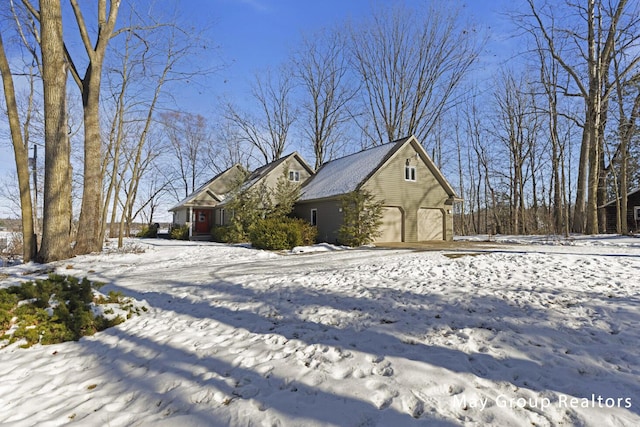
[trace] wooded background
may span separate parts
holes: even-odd
[[[205,29],[184,25],[179,14],[169,15],[122,0],[69,1],[43,0],[8,0],[0,31],[0,70],[3,82],[2,117],[14,149],[17,175],[5,181],[2,192],[13,201],[24,231],[24,259],[49,261],[101,250],[105,237],[127,236],[133,222],[154,222],[159,210],[177,202],[215,174],[238,162],[250,170],[298,149],[316,169],[332,158],[415,134],[464,200],[456,206],[456,234],[495,233],[595,234],[604,230],[603,203],[618,199],[618,233],[628,233],[625,193],[640,186],[638,117],[640,113],[640,6],[637,0],[521,1],[505,13],[513,32],[503,43],[517,46],[513,56],[489,69],[485,59],[495,47],[490,28],[472,21],[457,2],[400,3],[373,5],[369,14],[302,36],[280,67],[256,72],[249,100],[227,94],[210,94],[218,106],[215,115],[191,110],[180,100],[182,86],[200,84],[225,67]]]

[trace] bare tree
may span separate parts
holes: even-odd
[[[628,203],[627,194],[629,190],[629,170],[630,156],[629,149],[634,135],[638,129],[636,122],[640,117],[640,73],[633,76],[629,81],[617,85],[618,128],[619,142],[614,159],[619,165],[619,184],[616,188],[616,196],[617,218],[616,225],[618,233],[627,234],[629,231],[627,211],[628,211]],[[625,91],[635,92],[635,96],[630,104],[630,111],[627,116],[625,109]],[[617,77],[620,72],[619,65],[619,61],[615,59],[614,73]]]
[[[468,221],[467,219],[466,210],[467,205],[464,199],[465,195],[465,179],[463,161],[463,139],[461,125],[461,113],[459,109],[456,109],[456,119],[454,123],[454,126],[457,155],[457,162],[459,186],[459,190],[458,194],[464,198],[454,206],[460,215],[454,215],[454,221],[459,217],[459,225],[457,228],[454,222],[454,233],[463,235],[467,235],[469,231]]]
[[[208,162],[213,168],[213,173],[219,173],[227,169],[236,164],[240,164],[248,170],[250,169],[250,164],[252,148],[243,138],[239,133],[238,127],[231,121],[223,116],[218,122],[214,130],[214,134],[216,143],[207,154],[208,156]]]
[[[213,143],[209,126],[202,115],[183,112],[169,112],[160,114],[160,119],[164,128],[168,142],[175,159],[174,163],[177,167],[176,180],[179,185],[174,185],[175,192],[179,199],[186,197],[195,190],[201,178],[205,154]]]
[[[35,258],[37,251],[37,241],[35,233],[30,187],[28,143],[28,137],[23,137],[20,118],[17,105],[12,73],[6,56],[2,36],[0,32],[0,73],[2,76],[4,95],[7,108],[7,115],[9,119],[9,123],[17,173],[20,196],[21,213],[23,236],[23,258],[24,262],[28,262]],[[24,131],[28,130],[27,124]]]
[[[186,32],[174,24],[167,24],[145,27],[141,30],[133,25],[124,33],[123,42],[111,57],[118,59],[106,73],[110,96],[106,97],[112,115],[107,139],[106,154],[103,159],[102,174],[107,179],[102,221],[102,237],[105,233],[109,206],[111,205],[110,237],[118,237],[121,245],[123,235],[128,229],[136,214],[133,209],[137,204],[138,188],[146,172],[155,168],[154,163],[166,152],[163,139],[158,134],[150,138],[150,133],[158,130],[157,112],[170,97],[168,90],[169,84],[193,80],[208,71],[184,66],[199,44],[194,44],[194,38],[199,36]],[[166,174],[165,183],[172,182],[174,178]],[[190,131],[189,124],[182,123],[181,127]],[[134,20],[132,15],[128,20],[133,24]]]
[[[366,113],[364,117],[372,129],[362,126],[365,131],[374,142],[383,143],[413,134],[421,141],[427,140],[440,116],[455,103],[454,94],[460,83],[475,61],[479,52],[479,44],[474,30],[462,26],[457,10],[450,8],[451,3],[433,3],[425,10],[414,10],[396,6],[376,10],[370,19],[351,29],[351,44],[352,63],[362,82],[364,102]]]
[[[82,95],[84,118],[84,165],[82,206],[76,239],[75,252],[80,254],[98,251],[102,248],[101,231],[102,187],[101,165],[102,142],[100,124],[100,94],[102,74],[108,43],[116,34],[115,27],[121,0],[98,0],[97,5],[96,40],[91,40],[91,30],[86,21],[77,0],[69,0],[71,5],[81,40],[87,55],[88,63],[82,75],[63,40],[63,58]],[[22,1],[37,21],[41,19],[41,15],[28,0]]]
[[[491,140],[483,124],[487,121],[479,107],[477,96],[472,96],[463,108],[462,115],[464,120],[463,131],[468,142],[467,149],[467,161],[470,184],[465,198],[469,200],[470,228],[476,233],[484,232],[490,235],[504,232],[503,219],[499,213],[499,196],[492,180],[494,173],[496,159],[495,150],[491,150],[489,146]]]
[[[293,61],[296,75],[300,82],[304,93],[302,102],[303,132],[311,144],[315,157],[315,168],[317,169],[325,162],[331,159],[339,148],[338,143],[341,137],[341,126],[351,119],[347,107],[358,91],[347,83],[347,75],[349,68],[348,60],[344,54],[346,47],[345,39],[336,31],[317,34],[303,40],[301,48],[296,52]]]
[[[559,126],[558,96],[557,92],[559,72],[557,62],[550,58],[547,51],[542,45],[543,41],[539,37],[535,37],[540,71],[540,81],[546,107],[542,108],[542,113],[546,118],[551,149],[552,200],[551,205],[552,212],[553,230],[556,234],[563,233],[568,237],[569,231],[569,219],[567,214],[565,193],[566,183],[564,171],[565,145],[561,140]]]
[[[101,250],[102,246],[101,234],[102,224],[102,167],[102,143],[100,121],[100,97],[102,72],[109,41],[115,34],[115,27],[121,0],[107,0],[99,0],[96,27],[96,39],[92,41],[90,31],[77,0],[70,0],[80,35],[89,61],[82,76],[67,49],[67,61],[70,65],[71,73],[81,92],[84,112],[84,178],[82,203],[75,248],[75,253],[82,254]]]
[[[256,76],[251,95],[258,105],[259,115],[255,116],[243,111],[233,104],[228,103],[225,110],[225,118],[234,124],[243,141],[247,142],[261,154],[263,165],[278,159],[282,156],[287,144],[289,131],[291,126],[295,120],[295,113],[290,99],[293,86],[293,79],[289,78],[290,73],[282,68],[279,73],[275,76],[269,71]]]
[[[71,211],[70,148],[68,136],[66,102],[66,91],[67,69],[62,31],[62,14],[59,0],[40,0],[40,11],[32,11],[40,23],[41,36],[42,76],[44,88],[45,136],[45,183],[43,217],[43,232],[41,248],[38,253],[38,259],[44,263],[67,258],[71,255],[70,237]]]
[[[617,78],[622,79],[635,72],[640,61],[640,57],[637,53],[640,40],[639,24],[640,6],[636,3],[625,0],[606,2],[599,0],[588,0],[585,7],[579,3],[566,2],[564,11],[571,11],[579,22],[565,22],[563,27],[555,21],[554,10],[558,10],[558,4],[538,6],[534,0],[528,0],[531,13],[529,25],[540,34],[550,54],[566,73],[569,84],[562,88],[565,94],[579,96],[584,99],[585,113],[573,225],[574,231],[592,233],[599,232],[598,207],[601,197],[602,167],[604,156],[603,144],[608,100],[615,91],[619,81],[609,82],[612,63],[617,50],[625,50],[626,60]]]
[[[525,76],[516,77],[513,71],[506,70],[502,72],[496,87],[498,88],[495,93],[496,111],[496,127],[495,136],[506,146],[509,162],[509,166],[510,212],[511,230],[515,233],[526,234],[527,230],[525,218],[526,209],[525,198],[525,183],[529,177],[533,177],[533,150],[539,127],[531,90],[527,85]],[[534,188],[533,195],[534,201],[536,197]]]
[[[130,228],[137,213],[133,214],[140,184],[147,171],[151,169],[155,161],[162,154],[152,145],[139,143],[134,145],[132,150],[127,153],[128,156],[127,163],[129,171],[129,177],[128,182],[122,184],[125,194],[125,199],[120,220],[118,236],[118,246],[122,247],[124,234],[129,235],[131,231]],[[144,141],[146,136],[140,137]],[[144,131],[142,135],[146,135]]]
[[[132,215],[131,221],[139,215],[141,215],[146,224],[152,224],[154,221],[154,216],[160,204],[163,195],[167,192],[169,185],[169,181],[167,181],[162,173],[157,168],[153,168],[152,172],[145,174],[145,180],[142,199],[140,200],[136,210]],[[137,193],[141,193],[140,189]]]

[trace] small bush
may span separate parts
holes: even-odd
[[[224,243],[229,243],[230,239],[231,227],[229,226],[214,226],[211,231],[212,240],[215,242]]]
[[[262,219],[257,222],[251,231],[250,235],[250,239],[253,246],[260,249],[275,250],[291,249],[295,246],[299,245],[302,239],[299,229],[295,226],[283,220],[282,219]]]
[[[260,249],[277,250],[291,249],[296,246],[312,244],[315,240],[317,232],[315,228],[310,225],[303,220],[287,218],[268,218],[259,220],[252,229],[249,236],[253,246]]]
[[[136,237],[145,238],[157,238],[159,224],[155,223],[156,224],[152,224],[144,225],[141,230],[136,235]]]
[[[185,224],[186,225],[176,225],[174,224],[171,229],[170,234],[170,238],[176,240],[188,240],[189,238],[189,226]]]
[[[301,232],[302,242],[302,246],[307,246],[315,244],[316,242],[318,232],[316,226],[313,226],[305,220],[301,219],[296,219],[293,221],[297,222]]]
[[[80,339],[83,336],[90,335],[123,322],[124,318],[120,316],[108,317],[94,315],[93,307],[97,304],[106,303],[118,303],[121,308],[128,307],[130,300],[122,297],[120,293],[110,293],[108,298],[94,298],[94,290],[103,285],[85,278],[81,280],[70,276],[50,275],[48,279],[24,283],[23,285],[0,289],[0,331],[7,331],[13,325],[13,330],[0,338],[11,343],[24,339],[27,343],[22,346],[27,347],[37,343],[45,345]]]
[[[231,224],[223,226],[213,226],[211,233],[213,241],[221,243],[241,243],[248,242],[249,238],[247,233],[242,225],[238,222],[232,222]]]

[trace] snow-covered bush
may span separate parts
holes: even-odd
[[[36,344],[52,344],[79,339],[83,336],[90,335],[123,322],[127,318],[138,311],[133,305],[130,298],[126,298],[120,294],[111,293],[108,297],[100,296],[96,297],[96,289],[102,285],[85,279],[80,280],[72,276],[50,275],[47,279],[28,282],[21,285],[0,289],[0,330],[3,334],[0,338],[6,344],[24,340],[23,348]],[[104,310],[97,307],[108,303],[109,308]]]

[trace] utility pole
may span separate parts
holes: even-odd
[[[32,169],[33,180],[34,186],[34,205],[33,209],[34,225],[34,232],[37,242],[38,230],[38,192],[37,169],[37,144],[33,144],[33,157],[29,159],[29,164]]]

